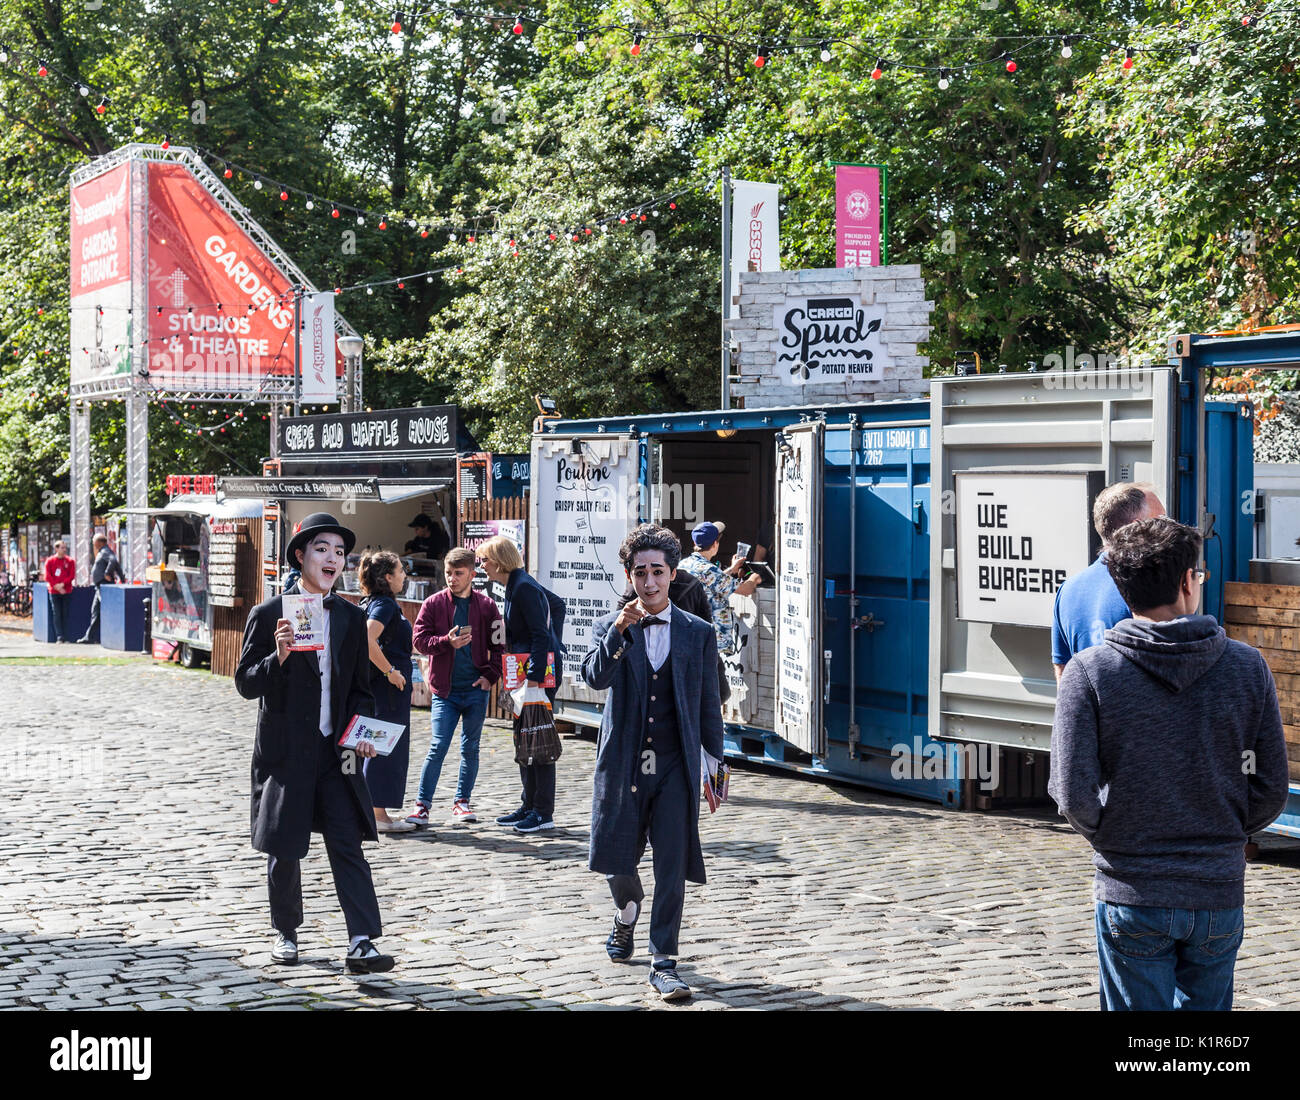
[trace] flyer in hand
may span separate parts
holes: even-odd
[[[506,653],[502,655],[503,675],[503,688],[507,691],[513,691],[525,683],[525,670],[530,657],[530,653]],[[554,669],[554,653],[550,651],[545,676],[541,682],[542,688],[554,688],[556,684]]]
[[[325,644],[325,622],[322,596],[318,594],[287,594],[282,597],[282,617],[292,624],[295,638],[289,647],[290,651],[321,651]]]
[[[339,741],[340,748],[355,749],[363,740],[373,743],[379,756],[388,756],[397,745],[406,729],[405,725],[383,721],[355,714]]]
[[[729,781],[731,769],[729,764],[712,756],[701,748],[702,793],[709,807],[710,813],[715,812],[721,804],[727,801],[729,794]]]

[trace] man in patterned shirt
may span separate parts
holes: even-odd
[[[736,554],[726,571],[713,562],[720,550],[720,536],[726,526],[720,522],[702,522],[691,531],[695,552],[681,561],[680,568],[695,576],[702,584],[710,604],[719,654],[734,652],[734,614],[728,601],[733,592],[749,597],[757,588],[761,579],[755,572],[741,581],[739,574],[745,563],[744,555]]]

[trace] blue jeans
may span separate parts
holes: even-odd
[[[1101,1006],[1104,1011],[1162,1011],[1179,1010],[1226,1011],[1231,1009],[1236,956],[1243,939],[1243,908],[1202,910],[1140,906],[1126,906],[1098,901],[1094,912],[1100,969]]]
[[[452,691],[445,697],[433,695],[431,707],[432,736],[427,756],[422,769],[418,790],[418,800],[431,807],[443,763],[459,720],[462,724],[460,745],[461,759],[455,800],[470,800],[478,771],[480,740],[489,693],[476,687],[460,692]]]

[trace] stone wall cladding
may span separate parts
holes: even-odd
[[[919,353],[918,345],[928,339],[934,302],[926,299],[920,265],[893,265],[885,267],[846,269],[816,269],[741,273],[733,298],[733,316],[728,325],[728,335],[739,347],[739,380],[731,382],[731,394],[748,408],[782,407],[830,401],[852,403],[928,395],[929,383],[922,375],[929,358]],[[887,376],[879,381],[849,379],[791,384],[777,368],[781,334],[774,327],[773,308],[788,297],[820,294],[853,296],[864,305],[889,307],[879,335],[892,363]]]

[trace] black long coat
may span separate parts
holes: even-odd
[[[582,664],[582,679],[593,690],[610,689],[602,714],[594,772],[589,864],[591,871],[622,875],[635,873],[638,860],[638,804],[635,792],[646,725],[649,670],[643,631],[632,627],[626,637],[614,628],[615,613],[593,623],[592,642]],[[707,881],[698,831],[699,800],[702,787],[700,748],[721,760],[724,754],[723,729],[718,688],[716,634],[712,625],[674,606],[669,622],[672,675],[681,743],[690,797],[687,880],[701,884]]]
[[[276,596],[256,606],[249,615],[235,678],[236,688],[243,697],[260,699],[252,763],[251,830],[253,848],[286,859],[300,859],[307,854],[311,831],[320,831],[320,823],[314,819],[316,775],[320,738],[321,679],[317,652],[291,652],[282,665],[278,660],[274,638],[276,623],[282,616],[282,599]],[[364,611],[336,595],[330,605],[331,706],[332,740],[357,810],[358,829],[363,839],[378,840],[370,799],[360,761],[349,751],[347,763],[336,743],[355,714],[374,716],[374,700],[369,687],[369,662]]]

